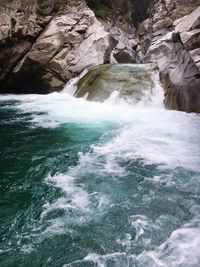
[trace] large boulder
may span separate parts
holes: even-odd
[[[83,77],[79,80],[75,94],[76,97],[84,97],[88,100],[99,101],[103,101],[107,99],[114,93],[122,99],[126,99],[127,101],[131,101],[135,102],[140,100],[147,95],[146,93],[154,87],[154,83],[152,79],[152,73],[153,67],[149,64],[113,64],[115,65],[110,64],[104,65],[93,68]]]

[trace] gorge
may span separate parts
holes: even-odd
[[[0,6],[1,10],[0,21],[1,30],[0,35],[0,93],[46,93],[62,90],[66,82],[80,74],[84,69],[107,63],[126,63],[153,62],[158,65],[160,76],[165,92],[165,103],[167,108],[191,112],[199,112],[200,106],[199,37],[200,17],[199,0],[179,1],[152,1],[148,0],[138,1],[125,0],[121,1],[116,0],[108,1],[86,1],[99,17],[97,17],[84,1],[58,1],[53,0],[45,1],[40,0],[24,1],[10,1],[0,0]]]
[[[0,0],[0,195],[0,266],[11,267],[19,266],[52,267],[200,267],[200,144],[200,66],[200,4],[198,0],[154,0],[107,0],[69,1],[61,0]]]

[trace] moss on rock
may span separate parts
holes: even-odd
[[[117,91],[120,97],[127,99],[131,99],[135,101],[140,100],[143,96],[146,90],[150,90],[153,86],[153,82],[151,78],[152,69],[151,65],[123,64],[119,64],[113,65],[109,64],[93,68],[80,80],[78,84],[76,94],[75,92],[76,97],[86,97],[86,99],[96,101],[103,101],[109,97],[113,92]]]

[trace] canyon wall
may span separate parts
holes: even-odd
[[[130,26],[126,29],[117,26],[111,17],[104,21],[98,20],[93,12],[84,1],[68,1],[62,4],[52,0],[48,1],[35,0],[28,4],[27,1],[14,1],[6,2],[0,0],[0,7],[1,11],[0,20],[0,47],[1,51],[0,60],[0,93],[12,92],[17,93],[46,93],[61,90],[68,80],[76,76],[86,68],[99,65],[106,63],[134,63],[139,61],[136,51],[137,45],[134,39],[135,28]]]
[[[145,0],[139,1],[135,0],[111,0],[107,1],[101,0],[74,1],[70,0],[29,0],[0,0],[0,93],[46,93],[62,90],[67,81],[81,73],[85,68],[110,63],[132,63],[153,62],[158,67],[165,92],[165,104],[167,108],[191,112],[200,112],[200,0]]]
[[[160,77],[164,87],[165,93],[165,104],[167,108],[191,112],[200,112],[200,5],[199,7],[200,1],[183,1],[166,0],[160,1],[151,6],[149,18],[142,23],[139,28],[138,33],[139,42],[143,53],[145,62],[155,62],[158,66],[160,73]]]

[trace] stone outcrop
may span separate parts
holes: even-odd
[[[189,53],[192,59],[199,70],[200,72],[200,6],[196,9],[190,14],[177,21],[176,20],[174,24],[175,26],[175,32],[180,34],[180,39],[184,47]]]
[[[200,0],[193,1],[195,0],[157,0],[159,1],[153,1],[149,9],[149,18],[142,22],[139,27],[137,32],[140,44],[141,45],[143,54],[147,54],[146,53],[150,45],[156,41],[161,38],[169,32],[174,31],[175,23],[182,20],[184,16],[190,14],[194,9],[200,5]],[[192,24],[192,19],[191,22]]]
[[[116,43],[103,28],[99,21],[95,17],[93,12],[82,3],[75,6],[68,6],[59,11],[49,24],[45,30],[34,44],[20,65],[16,67],[17,74],[34,73],[37,75],[37,84],[40,84],[41,90],[57,90],[62,89],[63,85],[70,79],[76,76],[86,68],[95,65],[100,65],[107,61],[110,51],[114,45]]]
[[[130,34],[108,22],[99,21],[95,16],[93,11],[89,9],[84,0],[74,2],[71,1],[66,5],[57,6],[56,1],[50,0],[45,3],[40,0],[33,0],[31,3],[32,9],[26,9],[27,5],[22,5],[23,1],[17,0],[0,6],[3,10],[0,19],[1,30],[0,35],[0,44],[2,52],[0,58],[0,92],[6,92],[29,93],[46,93],[61,90],[67,81],[80,73],[86,68],[112,62],[132,63],[138,61],[135,49],[137,45],[133,39],[134,29]]]
[[[154,7],[154,12],[149,20],[144,22],[140,27],[139,32],[140,44],[142,47],[143,54],[145,54],[144,61],[147,62],[157,62],[160,73],[160,77],[165,89],[165,103],[168,108],[191,112],[200,112],[200,60],[200,10],[200,6],[196,8],[193,12],[177,20],[173,20],[177,15],[177,9],[175,8],[175,4],[179,4],[172,1],[159,1],[157,6]],[[191,10],[191,5],[189,9],[185,3],[185,12]],[[169,12],[173,7],[173,12]]]
[[[102,21],[101,19],[101,22],[107,32],[109,32],[109,35],[117,41],[117,43],[111,52],[110,55],[109,63],[138,63],[141,59],[139,56],[137,49],[138,49],[138,44],[134,38],[136,29],[133,27],[132,31],[129,30],[128,32],[125,31],[115,25],[112,21],[113,20]]]
[[[38,1],[34,0],[29,1],[25,0],[24,1],[18,0],[14,1],[0,0],[0,51],[1,49],[0,58],[0,92],[6,92],[8,86],[8,92],[12,91],[15,92],[21,92],[21,88],[19,88],[19,91],[15,88],[15,84],[16,83],[12,84],[12,77],[11,73],[14,73],[14,69],[19,62],[23,59],[30,50],[33,44],[43,31],[52,18],[56,9],[56,3],[52,0],[45,1],[39,0]],[[9,82],[11,87],[9,90]],[[41,13],[41,7],[43,11]]]

